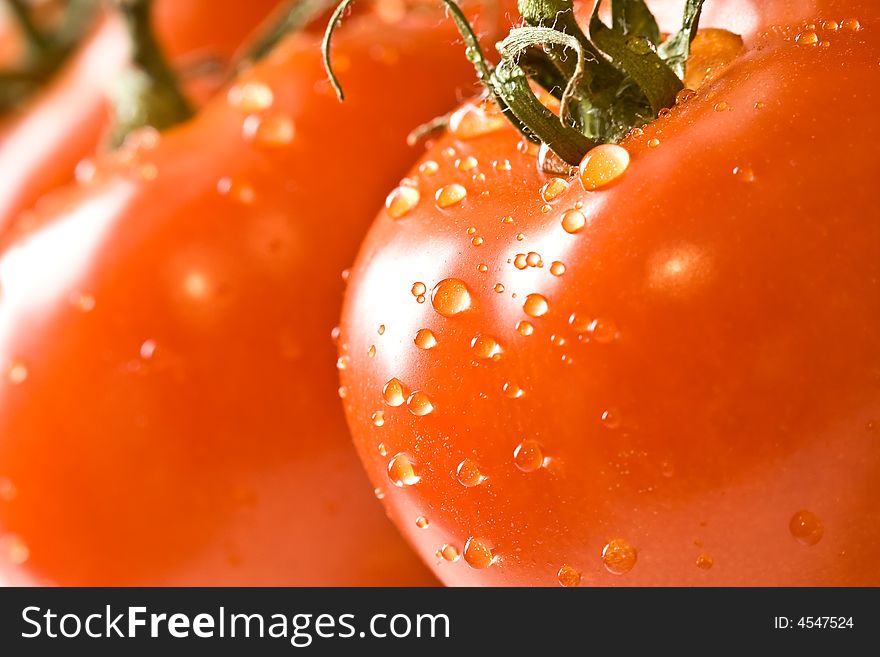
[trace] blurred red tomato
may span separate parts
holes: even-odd
[[[106,132],[109,116],[107,91],[127,64],[129,39],[121,22],[115,14],[101,14],[80,47],[45,89],[22,109],[18,117],[8,121],[0,136],[0,231],[5,231],[18,213],[31,207],[43,194],[72,179],[77,162],[94,154]],[[278,4],[280,0],[156,0],[154,11],[154,23],[158,38],[172,61],[185,65],[206,57],[227,61],[250,32]],[[191,85],[197,100],[204,100],[207,93],[206,85]]]

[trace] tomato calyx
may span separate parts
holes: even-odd
[[[25,61],[18,67],[0,71],[0,113],[8,111],[19,105],[51,77],[63,65],[93,22],[97,3],[93,0],[69,0],[61,20],[47,28],[38,20],[33,11],[23,0],[7,0],[7,4],[18,25],[26,45]]]
[[[612,25],[608,26],[599,17],[600,0],[596,2],[589,23],[589,37],[576,22],[572,0],[519,0],[519,9],[526,26],[513,28],[508,36],[496,46],[502,60],[493,68],[486,60],[472,29],[453,0],[444,0],[466,43],[468,57],[474,64],[478,77],[509,119],[528,140],[545,144],[559,157],[570,164],[578,164],[590,149],[600,144],[619,142],[631,129],[651,122],[663,109],[674,106],[676,96],[683,88],[684,67],[697,26],[704,0],[687,0],[681,29],[661,43],[657,22],[643,0],[612,0]],[[542,88],[560,104],[558,116],[536,97],[532,83]]]
[[[132,51],[130,68],[121,76],[113,90],[114,127],[111,142],[114,147],[122,144],[128,134],[147,125],[161,132],[194,116],[194,110],[182,91],[176,74],[164,55],[153,31],[150,19],[152,0],[115,0],[115,4],[123,17],[130,37]]]

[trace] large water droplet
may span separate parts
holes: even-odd
[[[569,189],[569,184],[565,179],[557,177],[552,177],[541,189],[541,196],[544,201],[549,202],[555,199]]]
[[[579,171],[580,179],[585,189],[590,191],[602,188],[612,183],[625,173],[630,163],[630,157],[628,151],[621,146],[614,144],[602,144],[592,149],[585,155],[580,164]]]
[[[461,555],[456,547],[450,544],[444,544],[437,553],[437,556],[449,562],[457,562]]]
[[[605,566],[608,571],[614,574],[619,575],[629,572],[634,566],[636,562],[637,556],[636,550],[623,539],[617,538],[609,541],[603,549],[602,554],[602,559]]]
[[[387,382],[383,388],[383,399],[386,404],[392,407],[398,407],[404,404],[406,399],[407,393],[405,387],[400,380],[396,378],[392,378]]]
[[[574,209],[570,209],[563,214],[561,224],[565,231],[571,234],[575,234],[581,231],[586,224],[586,218],[584,214],[578,210]]]
[[[434,308],[438,313],[446,317],[451,317],[460,313],[466,310],[470,307],[471,299],[470,294],[466,285],[461,280],[453,278],[449,278],[440,282],[433,288],[431,301]]]
[[[433,403],[430,397],[425,393],[421,391],[416,391],[411,394],[407,400],[407,404],[408,408],[413,415],[421,417],[430,414],[434,409]]]
[[[524,472],[530,473],[536,471],[542,467],[544,463],[544,456],[540,444],[533,440],[526,439],[519,443],[514,451],[514,461],[517,468]]]
[[[546,298],[540,294],[534,293],[527,296],[523,306],[524,312],[528,315],[535,318],[541,317],[547,313],[549,309],[549,304]]]
[[[421,349],[427,350],[436,346],[437,342],[435,335],[428,329],[420,329],[417,333],[414,339],[414,344]]]
[[[420,200],[420,193],[414,187],[408,186],[400,186],[396,188],[387,196],[385,205],[388,213],[392,219],[399,219],[405,216],[417,206]]]
[[[471,347],[477,357],[483,359],[496,359],[501,356],[502,350],[501,345],[493,338],[489,336],[478,334],[471,340]]]
[[[459,463],[456,470],[456,478],[459,483],[466,487],[474,487],[479,485],[486,479],[480,471],[478,466],[470,459],[466,458]]]
[[[564,587],[576,587],[580,586],[582,577],[580,572],[573,567],[567,564],[564,564],[557,573],[557,578],[560,585]]]
[[[824,527],[821,521],[813,512],[802,510],[794,514],[790,522],[789,527],[792,536],[800,542],[806,545],[812,546],[820,541],[824,533]]]
[[[393,484],[398,487],[410,486],[416,484],[420,479],[409,456],[402,452],[395,455],[388,464],[388,475]]]
[[[486,541],[479,538],[471,537],[467,539],[464,548],[464,557],[467,564],[475,569],[484,569],[488,567],[493,563],[494,557],[491,549]]]
[[[450,207],[463,201],[467,195],[467,191],[465,187],[457,183],[454,183],[444,186],[438,189],[435,194],[435,200],[437,207],[442,209]]]

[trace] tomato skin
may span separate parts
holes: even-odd
[[[4,182],[0,189],[0,233],[4,233],[19,213],[32,207],[42,195],[72,180],[76,165],[83,159],[93,156],[100,147],[110,121],[107,92],[128,63],[128,38],[119,17],[103,15],[77,51],[42,92],[28,103],[15,118],[7,121],[0,132],[0,176]],[[156,3],[154,24],[159,39],[171,60],[184,63],[195,57],[209,55],[227,61],[251,31],[278,4],[278,0],[257,0],[253,2],[217,2],[213,0],[162,0]],[[197,101],[205,101],[209,87],[194,81],[189,90]]]
[[[350,361],[341,374],[347,418],[366,469],[396,524],[446,585],[722,585],[880,585],[880,442],[880,282],[880,231],[872,182],[877,176],[878,15],[868,3],[823,3],[806,16],[792,3],[772,3],[773,17],[756,23],[740,59],[690,101],[624,143],[632,159],[624,176],[606,189],[586,193],[574,177],[567,191],[545,204],[538,192],[550,177],[537,170],[535,156],[519,152],[519,136],[507,128],[464,141],[447,134],[422,157],[441,166],[432,176],[413,171],[421,202],[396,222],[383,210],[367,236],[349,279],[341,325],[340,354]],[[858,17],[863,29],[819,33],[831,46],[801,47],[792,40],[807,20]],[[432,289],[446,279],[462,280],[470,294],[470,308],[448,318],[432,309]],[[430,398],[433,411],[421,416],[383,401],[383,388],[391,379]],[[456,182],[468,189],[465,201],[442,210],[434,202],[435,190]],[[563,230],[561,216],[580,202],[586,226],[574,235]],[[466,553],[467,539],[477,539],[497,559],[487,566],[483,552]],[[421,350],[413,341],[424,328],[432,332],[437,345]],[[463,173],[453,163],[471,156],[480,166]],[[399,453],[413,469],[401,483]],[[532,293],[545,296],[549,309],[541,315]],[[797,19],[787,27],[778,18],[787,7]],[[543,266],[524,264],[530,252],[538,254]],[[550,273],[553,262],[565,263],[560,277]],[[383,414],[380,428],[370,419],[377,410]],[[621,544],[636,551],[634,565]]]
[[[454,104],[458,85],[473,89],[472,71],[449,23],[434,11],[390,23],[370,13],[349,18],[334,38],[334,53],[348,100],[340,105],[326,80],[315,35],[294,35],[240,81],[273,90],[272,107],[248,114],[217,98],[194,121],[161,137],[158,144],[101,167],[92,184],[54,195],[8,238],[0,263],[0,357],[4,375],[0,383],[0,477],[15,493],[0,502],[1,541],[19,541],[27,547],[27,560],[16,565],[0,546],[0,565],[7,580],[98,585],[428,585],[436,582],[386,519],[352,449],[338,395],[331,330],[339,318],[343,285],[339,272],[352,261],[371,212],[414,156],[404,140],[408,131]],[[245,137],[261,125],[276,125],[265,141]],[[295,128],[289,144],[283,126],[288,118]],[[429,69],[431,81],[422,83],[415,73]],[[403,88],[413,91],[406,101],[396,102]]]

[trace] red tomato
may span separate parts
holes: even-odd
[[[65,65],[48,87],[29,103],[15,120],[5,126],[0,137],[0,176],[4,182],[0,189],[0,233],[4,232],[19,213],[30,208],[43,194],[73,179],[75,167],[82,159],[94,155],[104,137],[109,120],[107,90],[113,84],[128,62],[128,37],[117,15],[105,15],[100,17],[82,46]],[[228,60],[250,31],[278,4],[278,0],[257,0],[245,2],[234,0],[160,0],[156,3],[154,24],[159,38],[170,58],[182,64],[191,63],[198,57],[211,56],[223,61]],[[202,101],[206,93],[205,85],[193,87]]]
[[[350,276],[339,339],[345,409],[361,458],[395,522],[442,581],[451,585],[880,585],[880,228],[876,203],[880,20],[875,2],[798,2],[713,2],[717,26],[740,30],[746,42],[741,54],[691,99],[623,143],[631,162],[617,181],[589,192],[577,177],[555,177],[538,170],[535,154],[512,128],[485,117],[438,140],[395,193],[369,233]],[[480,117],[466,104],[463,116]]]
[[[338,396],[331,331],[339,316],[343,284],[340,273],[353,259],[369,214],[412,157],[405,134],[453,104],[459,84],[473,90],[473,77],[451,25],[435,9],[394,19],[370,13],[351,17],[334,38],[335,59],[348,99],[340,105],[326,79],[315,34],[293,35],[192,122],[159,138],[147,133],[85,186],[56,195],[9,239],[0,261],[0,388],[0,567],[7,579],[65,584],[284,585],[411,585],[435,582],[387,520],[351,446]]]

